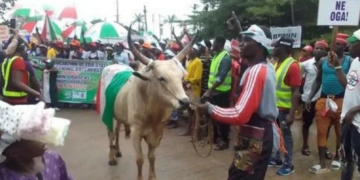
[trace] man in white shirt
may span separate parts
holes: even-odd
[[[101,51],[98,50],[96,43],[93,42],[89,44],[90,48],[90,51],[84,53],[84,59],[87,60],[106,60],[105,54]]]
[[[350,50],[350,54],[354,59],[351,64],[348,74],[346,75],[341,71],[340,67],[336,74],[338,78],[341,83],[345,88],[345,94],[343,100],[342,112],[341,116],[342,126],[342,141],[345,158],[346,162],[342,172],[341,180],[348,180],[353,179],[354,163],[356,163],[358,168],[360,167],[360,140],[359,142],[360,136],[360,83],[359,79],[360,75],[360,29],[359,29],[347,40],[351,45]],[[337,59],[336,57],[333,59]]]
[[[318,66],[321,58],[325,56],[327,51],[326,50],[328,47],[327,43],[324,42],[326,41],[317,41],[314,46],[314,50],[313,51],[314,57],[306,61],[302,62],[301,63],[301,69],[303,78],[305,78],[305,81],[303,89],[303,93],[301,96],[302,100],[305,104],[308,100],[311,92],[312,86],[315,81],[317,77]],[[321,91],[321,87],[319,90],[308,105],[310,107],[306,107],[306,110],[304,110],[302,115],[303,117],[303,128],[302,126],[303,141],[302,154],[306,156],[310,156],[310,152],[308,142],[309,133],[309,129],[312,123],[315,116],[315,105],[317,100],[320,96]]]

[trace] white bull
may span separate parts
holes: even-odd
[[[131,133],[131,137],[136,155],[136,162],[138,170],[138,180],[142,180],[143,152],[140,144],[143,138],[148,145],[149,175],[149,180],[156,180],[155,165],[155,149],[160,143],[165,125],[169,118],[173,110],[189,104],[189,99],[184,90],[182,84],[183,73],[176,61],[183,59],[190,50],[195,42],[196,36],[193,39],[190,44],[185,47],[174,59],[165,61],[153,61],[147,58],[143,55],[135,48],[130,36],[131,26],[129,28],[128,37],[129,47],[137,59],[146,66],[133,74],[117,94],[114,106],[114,118],[116,122],[115,133],[110,130],[108,134],[110,144],[109,165],[117,165],[117,161],[116,157],[122,157],[119,145],[119,132],[121,124],[124,124],[127,138]],[[123,66],[119,65],[112,65],[104,68],[101,79],[102,84],[107,86],[115,74],[123,70]],[[100,90],[100,99],[104,99],[105,95],[104,93],[105,89]],[[104,102],[100,103],[102,116],[104,110]]]

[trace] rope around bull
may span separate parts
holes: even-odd
[[[204,119],[204,118],[208,118],[207,116],[202,114],[201,110],[197,105],[193,104],[192,105],[191,110],[192,108],[195,112],[193,116],[192,116],[190,120],[191,122],[194,118],[195,115],[195,121],[193,121],[193,128],[191,141],[196,152],[200,157],[206,158],[210,156],[212,152],[213,146],[213,121]],[[199,141],[199,131],[198,133],[199,128],[203,128],[206,127],[207,125],[207,134],[205,142],[202,140]],[[196,145],[196,143],[200,143],[204,146],[203,147],[207,145],[209,146],[209,149],[207,153],[203,154],[201,153]],[[201,123],[206,122],[208,123],[203,124]]]

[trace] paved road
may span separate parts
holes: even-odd
[[[137,169],[135,162],[135,155],[133,150],[131,141],[123,139],[125,134],[121,133],[120,144],[123,157],[119,160],[119,164],[114,167],[108,166],[108,141],[105,127],[100,120],[99,116],[93,111],[87,110],[62,110],[56,115],[73,120],[71,126],[65,147],[55,148],[61,153],[67,164],[68,169],[75,180],[136,180]],[[198,156],[193,149],[188,137],[178,137],[176,130],[166,130],[161,144],[156,153],[157,157],[156,162],[157,175],[159,180],[225,180],[227,176],[227,169],[232,159],[232,152],[229,150],[221,152],[215,152],[209,157],[205,159]],[[301,122],[295,122],[292,128],[295,142],[295,147],[294,162],[296,170],[294,174],[286,177],[280,177],[276,175],[276,169],[269,169],[267,173],[266,180],[339,180],[340,172],[332,172],[321,175],[314,175],[308,172],[308,169],[318,161],[316,156],[316,133],[314,125],[311,129],[311,146],[312,156],[306,157],[301,155],[300,150],[302,142],[301,135]],[[334,134],[332,129],[329,148],[334,149]],[[146,158],[144,170],[144,177],[147,177],[148,167],[148,163]],[[148,150],[143,143],[143,150]]]

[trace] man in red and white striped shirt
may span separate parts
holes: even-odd
[[[275,76],[275,71],[272,64],[268,63],[266,59],[271,42],[271,34],[269,28],[253,25],[247,31],[241,32],[244,36],[243,40],[240,45],[241,57],[248,60],[249,66],[245,72],[240,82],[241,89],[241,93],[236,103],[235,107],[227,108],[222,108],[208,103],[199,106],[202,110],[208,113],[216,121],[229,124],[240,125],[240,130],[239,137],[240,141],[234,160],[229,170],[228,180],[264,180],[267,169],[267,165],[272,154],[280,143],[277,143],[275,147],[273,142],[279,142],[278,139],[280,136],[275,121],[278,115],[278,110],[276,106],[276,102],[275,87],[276,83]]]

